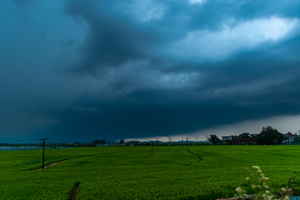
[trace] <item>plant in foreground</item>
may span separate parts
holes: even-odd
[[[293,193],[293,196],[298,196],[299,198],[300,194],[300,172],[294,171],[293,171],[292,175],[288,182],[288,187],[292,189]]]
[[[289,195],[292,193],[291,189],[283,188],[279,191],[274,190],[276,189],[271,189],[267,183],[267,182],[269,178],[265,176],[259,166],[253,166],[250,168],[246,168],[246,169],[249,173],[249,177],[246,177],[247,184],[245,188],[243,190],[241,187],[237,187],[236,190],[237,194],[235,194],[235,199],[245,200],[249,199],[254,200],[288,200],[290,199]]]

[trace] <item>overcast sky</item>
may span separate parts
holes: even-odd
[[[297,131],[300,127],[300,1],[290,0],[266,0],[262,1],[244,0],[108,0],[53,0],[49,1],[35,0],[3,0],[0,4],[0,141],[28,140],[47,137],[53,141],[89,141],[96,139],[145,138],[196,136],[200,138],[213,133],[220,135],[239,134],[243,132],[259,133],[262,127],[270,125],[282,132]]]

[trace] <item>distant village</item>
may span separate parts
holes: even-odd
[[[185,140],[171,142],[173,141],[164,142],[157,140],[150,141],[146,141],[132,140],[125,142],[122,138],[119,143],[106,143],[105,140],[95,140],[92,144],[99,147],[112,146],[134,146],[157,145],[163,146],[182,145],[210,145],[214,144],[223,145],[254,145],[256,144],[261,145],[296,144],[300,144],[300,137],[299,133],[294,133],[288,132],[285,134],[281,133],[269,126],[270,127],[263,128],[262,132],[258,134],[243,133],[239,135],[221,136],[221,140],[218,136],[213,134],[204,141],[196,141],[188,140],[188,136]]]
[[[244,133],[238,136],[234,135],[226,136],[222,136],[222,140],[221,141],[225,143],[231,145],[229,144],[247,145],[256,144],[256,138],[261,134],[250,134],[248,135]],[[287,134],[283,134],[284,137],[281,143],[282,144],[286,144],[293,143],[297,140],[299,135],[297,133],[293,134],[290,132],[285,133]]]
[[[298,144],[300,144],[300,136],[299,132],[294,134],[290,132],[283,134],[274,129],[270,126],[262,128],[262,132],[258,134],[251,134],[246,132],[238,135],[233,135],[221,136],[221,138],[214,134],[211,134],[206,140],[202,141],[197,141],[189,140],[189,137],[186,137],[186,140],[182,140],[178,141],[171,141],[171,137],[169,137],[169,142],[157,140],[142,141],[138,140],[127,140],[121,139],[117,141],[101,139],[97,139],[88,143],[82,143],[78,142],[72,143],[47,143],[45,148],[58,148],[81,147],[112,147],[135,146],[149,146],[153,145],[158,146],[168,146],[191,145],[256,145],[254,144],[261,145]],[[37,149],[42,148],[42,143],[0,143],[0,151],[6,148],[14,148],[14,147],[30,149]]]

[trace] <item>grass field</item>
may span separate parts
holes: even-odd
[[[78,190],[77,199],[203,199],[207,200],[234,195],[235,188],[244,184],[247,173],[244,167],[255,165],[260,166],[266,176],[270,178],[269,185],[278,188],[285,187],[293,169],[297,171],[300,163],[300,146],[295,145],[279,146],[189,146],[189,153],[185,146],[159,147],[154,147],[154,152],[152,156],[150,147],[121,147],[87,148],[59,149],[46,150],[45,159],[46,164],[66,159],[68,160],[43,170],[37,170],[41,165],[42,150],[14,151],[6,151],[0,152],[0,199],[69,199],[76,182],[80,182]],[[200,156],[203,160],[199,161]]]

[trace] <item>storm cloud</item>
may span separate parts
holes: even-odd
[[[0,20],[1,33],[0,62],[0,89],[2,98],[0,100],[0,138],[16,138],[49,137],[56,141],[88,141],[98,138],[118,139],[123,138],[146,138],[162,136],[186,135],[195,132],[251,120],[260,120],[278,116],[299,115],[300,59],[300,3],[293,1],[278,2],[270,1],[257,2],[251,1],[192,0],[180,1],[155,0],[135,1],[112,1],[81,0],[44,2],[15,0],[4,2],[0,9],[3,16]]]

